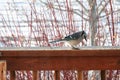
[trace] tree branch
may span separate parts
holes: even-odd
[[[74,13],[79,16],[83,18],[83,19],[87,21],[90,20],[86,18],[82,16],[83,15],[77,12],[78,11],[73,10]]]
[[[78,2],[83,9],[87,12],[88,12],[88,8],[87,10],[84,5],[78,0],[75,1]]]
[[[106,2],[105,1],[105,5],[104,3],[102,10],[101,8],[101,11],[97,14],[100,15],[108,4],[109,2],[109,0]]]
[[[84,20],[88,21],[89,19],[88,19],[82,16],[82,14],[80,14],[81,13],[81,11],[79,11],[78,9],[74,9],[74,10],[72,10],[74,14],[74,13],[79,16],[82,17]],[[61,8],[61,9],[58,8],[56,7],[53,8],[57,10],[61,10],[61,11],[67,11],[66,9],[63,9]],[[78,10],[79,12],[77,12]],[[80,13],[79,12],[80,12]],[[86,15],[87,16],[87,15]]]
[[[79,13],[81,13],[81,11],[77,9],[73,9],[72,11],[74,11],[72,12],[79,16],[83,18],[84,20],[88,21],[88,19],[82,16],[83,15]],[[61,10],[57,5],[52,7],[55,8],[53,9],[64,11],[68,11],[64,8],[65,9],[61,8]],[[47,3],[42,1],[43,0],[38,0],[41,2],[46,5],[49,5]],[[87,10],[87,9],[86,8],[86,10]],[[70,11],[71,11],[71,10],[70,9]],[[78,11],[80,12],[77,12]],[[86,14],[86,16],[87,16],[87,15]]]
[[[83,12],[85,16],[88,16],[85,11],[81,11],[78,9],[74,9],[74,11],[79,11],[81,14]]]
[[[98,9],[102,4],[104,0],[102,0],[99,5],[98,5],[96,9],[97,9],[98,12]]]
[[[108,16],[112,13],[114,13],[120,11],[120,9],[119,9],[115,11],[113,11],[108,13],[108,15],[103,15],[98,18],[102,18]]]
[[[94,8],[92,7],[96,5],[96,0],[87,0],[89,4],[90,9]]]
[[[46,5],[48,5],[48,3],[44,2],[41,0],[39,0],[40,2]]]

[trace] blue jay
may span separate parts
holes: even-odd
[[[84,38],[87,42],[87,35],[85,31],[80,31],[75,33],[74,33],[65,37],[64,38],[53,41],[49,42],[52,43],[62,41],[68,42],[71,46],[72,48],[76,48],[74,47],[79,44],[79,43],[83,41]]]

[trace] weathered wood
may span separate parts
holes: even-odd
[[[6,70],[7,72],[6,65],[6,61],[0,61],[0,80],[6,80]]]
[[[101,80],[106,80],[106,74],[105,70],[101,70]]]
[[[55,71],[54,75],[55,77],[54,76],[55,80],[60,80],[60,71]]]
[[[83,80],[83,72],[79,70],[78,73],[78,80]]]
[[[90,69],[99,70],[106,70],[110,69],[111,70],[118,69],[119,71],[120,67],[120,49],[114,49],[108,50],[110,49],[102,50],[104,49],[100,50],[81,50],[32,50],[28,49],[30,50],[0,50],[1,54],[0,55],[0,60],[6,60],[7,62],[7,70],[13,71],[18,70],[33,70],[35,74],[34,75],[38,74],[35,72],[38,70],[53,70],[58,71],[56,74],[55,72],[56,78],[56,80],[59,80],[58,75],[60,78],[59,73],[57,73],[61,70],[79,70],[77,71],[86,70],[92,70]],[[14,80],[15,78],[15,73],[13,72],[11,72],[11,80]],[[102,80],[104,80],[105,75],[102,71]],[[79,80],[81,80],[80,75],[81,77],[81,73],[79,73]],[[36,79],[36,76],[34,76],[34,79]]]
[[[27,51],[23,50],[18,51],[14,50],[6,51],[7,50],[3,50],[1,51],[0,51],[2,55],[0,58],[2,60],[6,60],[7,62],[8,70],[86,70],[95,69],[99,70],[114,69],[120,69],[120,50],[36,50],[32,51],[32,50]],[[93,64],[95,65],[92,65]]]
[[[15,69],[14,71],[10,71],[10,80],[15,80]]]
[[[33,80],[39,80],[38,71],[33,71]]]
[[[117,49],[115,50],[0,50],[1,54],[0,58],[3,57],[77,57],[75,56],[82,57],[87,57],[85,56],[90,57],[111,57],[109,56],[114,57],[118,56],[119,58],[120,54],[120,48],[119,50]]]
[[[114,69],[120,69],[120,66],[118,62],[119,62],[120,58],[120,57],[107,57],[109,58],[105,57],[36,57],[26,58],[28,57],[16,58],[17,57],[5,58],[5,57],[3,58],[7,60],[7,62],[8,68],[6,69],[11,70],[88,70],[95,69],[99,70]]]

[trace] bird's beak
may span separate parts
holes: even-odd
[[[87,42],[87,37],[85,37],[84,38]]]

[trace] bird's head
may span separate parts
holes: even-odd
[[[87,35],[85,31],[82,31],[82,36],[87,42]]]

